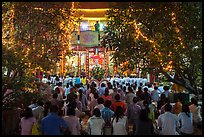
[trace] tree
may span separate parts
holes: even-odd
[[[55,67],[57,62],[61,59],[61,54],[62,50],[67,54],[71,53],[69,49],[71,39],[70,37],[72,32],[74,31],[74,21],[75,11],[73,11],[72,2],[61,3],[57,2],[56,3],[52,2],[2,2],[2,45],[3,49],[2,62],[2,67],[8,70],[7,77],[7,82],[12,81],[11,76],[11,72],[14,77],[17,76],[21,77],[25,76],[28,72],[31,73],[37,69],[37,68],[41,68],[45,71],[49,70]]]
[[[119,3],[110,10],[107,13],[108,24],[106,32],[106,36],[103,41],[103,46],[110,47],[115,49],[114,60],[116,64],[122,63],[127,61],[132,63],[130,64],[139,64],[144,69],[151,67],[155,68],[155,73],[161,73],[165,75],[168,80],[184,87],[189,91],[198,95],[198,87],[201,86],[202,71],[202,12],[201,3],[197,2],[177,2],[165,3],[153,2],[155,3],[148,2],[146,3],[128,2],[126,3]],[[175,71],[175,76],[171,78],[171,71]]]

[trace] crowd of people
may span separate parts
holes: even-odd
[[[101,82],[90,81],[86,80],[86,77],[71,77],[67,76],[63,79],[62,77],[45,77],[40,80],[45,83],[52,86],[51,97],[48,102],[43,102],[43,100],[33,100],[29,106],[25,108],[24,112],[21,116],[20,126],[21,128],[21,135],[28,135],[32,134],[31,130],[33,124],[37,123],[39,126],[39,133],[45,135],[81,135],[85,134],[94,135],[130,135],[129,128],[131,124],[133,128],[131,134],[138,135],[151,135],[155,134],[160,135],[170,135],[193,134],[195,127],[202,127],[201,107],[195,98],[191,98],[190,103],[185,103],[179,95],[177,102],[172,103],[169,98],[171,91],[169,86],[166,86],[147,83],[147,79],[137,78],[109,78],[105,81]],[[84,125],[83,120],[84,116],[89,116],[86,126]]]

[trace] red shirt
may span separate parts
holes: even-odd
[[[111,111],[112,109],[115,113],[117,107],[120,106],[123,108],[123,111],[125,114],[126,108],[124,101],[115,101],[117,102],[112,102],[112,104],[110,108],[111,108]]]
[[[108,100],[112,101],[112,96],[110,95],[106,96],[104,95],[100,96],[104,99],[104,103],[107,99]]]

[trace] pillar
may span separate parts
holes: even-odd
[[[89,79],[89,52],[90,51],[86,50],[86,61],[85,62],[86,68],[85,72],[86,70],[86,78]]]

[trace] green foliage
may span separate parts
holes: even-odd
[[[113,58],[116,65],[128,61],[130,65],[135,64],[139,64],[142,70],[151,67],[155,68],[154,74],[163,73],[168,80],[185,87],[187,90],[192,91],[197,94],[197,88],[202,85],[201,80],[202,74],[201,70],[202,66],[202,4],[199,2],[170,2],[166,3],[158,2],[148,2],[144,3],[134,2],[127,2],[125,3],[119,3],[107,12],[107,17],[108,21],[107,25],[106,35],[103,40],[103,46],[116,51],[114,54]],[[172,68],[175,73],[175,77],[173,78],[169,75],[167,67],[172,60]],[[134,25],[135,21],[141,33],[135,30]]]
[[[91,69],[93,70],[89,73],[91,73],[91,77],[94,79],[103,79],[104,78],[105,70],[100,67],[101,66],[96,65]]]
[[[46,95],[41,93],[30,92],[22,91],[14,91],[14,92],[4,97],[3,96],[2,103],[2,110],[14,110],[15,108],[22,107],[22,104],[25,108],[26,107],[32,103],[30,102],[34,99],[41,100],[44,102],[46,102],[48,99]]]

